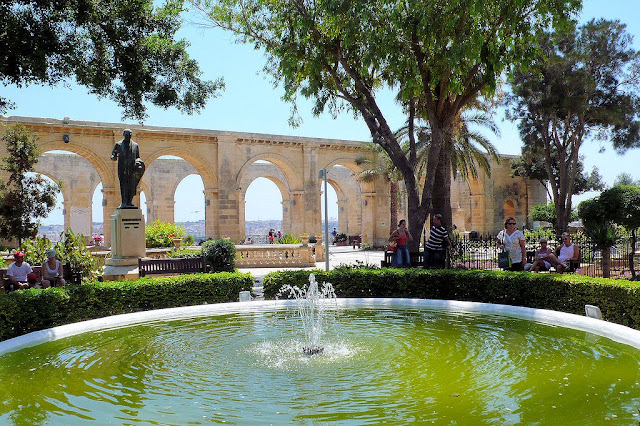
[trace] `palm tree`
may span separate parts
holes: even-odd
[[[450,229],[452,225],[450,202],[451,179],[456,177],[458,172],[463,179],[478,178],[478,165],[490,176],[491,172],[490,159],[498,160],[499,156],[495,147],[478,128],[483,127],[488,129],[498,137],[500,132],[498,127],[486,112],[478,110],[468,110],[461,115],[452,138],[446,141],[441,154],[441,162],[438,166],[441,170],[435,175],[438,182],[434,185],[433,210],[442,213],[444,226]],[[427,122],[416,127],[417,140],[418,160],[417,175],[419,179],[426,174],[427,161],[431,140],[431,131]],[[408,124],[397,130],[397,134],[404,138],[408,138],[410,130]]]
[[[398,208],[399,186],[398,182],[402,180],[402,175],[393,164],[389,156],[379,144],[369,143],[369,148],[372,154],[371,156],[366,156],[358,157],[355,161],[357,165],[366,165],[367,168],[355,174],[358,181],[366,182],[372,182],[381,177],[389,181],[390,185],[390,219],[391,223],[390,230],[394,229],[394,224],[398,223]]]
[[[462,114],[456,129],[456,134],[449,149],[450,153],[447,169],[450,177],[453,171],[459,172],[462,179],[477,178],[479,165],[489,176],[491,172],[490,159],[499,159],[497,148],[476,128],[483,127],[487,128],[497,136],[501,135],[499,129],[487,113],[476,110],[471,110]],[[402,180],[402,176],[393,164],[385,151],[378,144],[371,144],[370,148],[373,153],[373,157],[361,157],[356,160],[356,164],[361,165],[365,164],[370,166],[357,174],[357,179],[362,181],[371,182],[381,175],[390,181],[391,207],[391,223],[397,223],[397,199],[399,195],[398,182]],[[431,131],[427,122],[415,128],[417,155],[416,177],[419,180],[426,176],[427,159],[431,140]],[[407,154],[410,146],[411,123],[409,119],[407,124],[396,131],[395,136]],[[446,203],[450,206],[450,181],[446,188]],[[451,228],[450,207],[447,214],[448,220],[446,227]],[[445,212],[444,207],[433,204],[436,209]]]
[[[475,110],[463,113],[458,122],[455,134],[450,147],[451,157],[450,168],[452,172],[459,172],[462,179],[468,179],[470,174],[472,178],[478,178],[478,165],[490,175],[491,171],[490,162],[491,158],[498,160],[499,155],[495,147],[477,128],[484,127],[488,129],[496,136],[500,136],[500,130],[490,116],[484,112]],[[419,175],[423,175],[429,148],[431,143],[431,132],[428,123],[417,128],[418,142],[418,158],[420,166],[418,170]],[[396,133],[402,133],[403,137],[408,131],[408,126],[404,126]]]
[[[622,237],[622,235],[616,227],[615,224],[610,221],[602,222],[592,221],[584,222],[585,229],[584,227],[585,234],[589,237],[595,248],[601,251],[603,276],[605,278],[610,278],[611,254],[610,249],[618,243]]]

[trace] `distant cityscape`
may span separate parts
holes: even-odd
[[[252,237],[253,242],[260,243],[262,238],[266,238],[269,230],[273,229],[277,231],[282,229],[282,220],[259,220],[255,221],[245,221],[245,231],[246,235]],[[184,228],[187,235],[193,235],[196,241],[205,240],[205,220],[190,222],[183,222]],[[64,225],[44,225],[39,228],[39,236],[46,236],[49,240],[54,241],[59,240],[60,235],[64,230]],[[94,222],[92,227],[93,229],[93,234],[102,235],[104,231],[102,222]],[[330,232],[334,227],[338,228],[338,223],[337,219],[330,218],[329,223]]]

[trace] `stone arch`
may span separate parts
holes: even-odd
[[[157,219],[163,222],[175,222],[175,206],[174,202],[177,188],[186,177],[193,174],[199,176],[198,171],[193,165],[183,158],[175,159],[167,159],[158,158],[149,164],[142,178],[140,185],[144,188],[147,204],[147,223]]]
[[[350,171],[354,176],[354,180],[356,175],[366,169],[356,164],[354,159],[349,157],[339,157],[334,159],[333,159],[326,164],[324,168],[330,171],[334,166],[340,166],[344,167]],[[375,182],[361,182],[356,180],[360,186],[361,192],[365,193],[374,192],[375,190]]]
[[[240,168],[236,175],[236,184],[241,188],[241,183],[244,175],[247,174],[249,168],[257,161],[266,161],[274,165],[282,172],[286,179],[287,191],[301,190],[303,187],[303,178],[294,169],[291,165],[291,161],[280,154],[267,152],[265,153],[258,154],[248,159]]]
[[[80,156],[91,163],[97,172],[104,187],[113,187],[116,183],[115,168],[104,159],[94,151],[86,147],[86,146],[71,142],[67,143],[56,141],[52,141],[39,144],[40,151],[44,154],[50,151],[66,151],[71,152]]]
[[[80,233],[86,236],[93,234],[93,197],[96,186],[100,184],[100,176],[90,161],[80,155],[65,150],[63,153],[55,153],[47,152],[41,155],[34,168],[35,171],[50,177],[55,181],[61,182],[61,192],[63,199],[63,216],[65,229],[71,229],[76,233]]]
[[[517,221],[516,212],[516,204],[513,200],[509,199],[504,202],[503,209],[503,221],[507,219],[506,218],[510,217],[514,217]]]
[[[142,159],[148,167],[150,165],[161,156],[176,156],[182,158],[193,166],[203,181],[205,188],[217,188],[218,184],[217,175],[203,159],[192,151],[179,147],[170,147],[155,151]]]
[[[333,159],[326,164],[327,174],[327,180],[332,186],[336,192],[338,205],[338,231],[350,235],[361,235],[373,234],[376,203],[386,201],[379,201],[376,196],[376,182],[362,182],[357,180],[356,175],[365,169],[355,163],[354,158],[344,157],[339,157]]]
[[[275,184],[281,194],[282,202],[282,231],[285,233],[292,233],[291,224],[292,220],[291,213],[291,189],[284,173],[281,169],[271,162],[267,164],[257,164],[254,161],[249,167],[245,168],[243,173],[238,183],[240,199],[239,207],[240,209],[239,215],[240,229],[243,234],[242,238],[246,237],[245,233],[246,224],[245,203],[247,191],[249,187],[256,179],[261,177],[267,179]]]

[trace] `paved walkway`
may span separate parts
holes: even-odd
[[[357,248],[352,248],[352,246],[329,246],[329,269],[333,269],[338,266],[344,264],[350,264],[354,265],[360,262],[367,264],[371,264],[379,266],[384,257],[384,251],[361,250]],[[300,270],[325,269],[325,261],[317,262],[315,267],[299,268],[239,268],[239,272],[249,272],[254,278],[256,284],[254,288],[254,293],[260,296],[262,292],[262,281],[265,275],[270,272],[282,270]]]

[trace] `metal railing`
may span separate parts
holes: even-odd
[[[450,268],[473,269],[498,269],[497,262],[499,250],[496,245],[496,236],[498,232],[491,234],[478,235],[458,234],[452,236],[452,245],[449,255],[449,264]],[[603,277],[602,258],[602,253],[584,233],[579,232],[572,235],[572,242],[578,245],[581,254],[580,259],[580,273],[593,277]],[[611,258],[610,267],[610,276],[622,278],[630,276],[629,258],[632,252],[630,236],[625,236],[620,242],[610,249]],[[538,238],[531,238],[525,242],[529,259],[532,260],[532,254],[540,248]],[[554,249],[560,245],[562,240],[558,237],[549,238],[548,246]],[[640,254],[636,253],[634,260],[636,273],[640,272]]]

